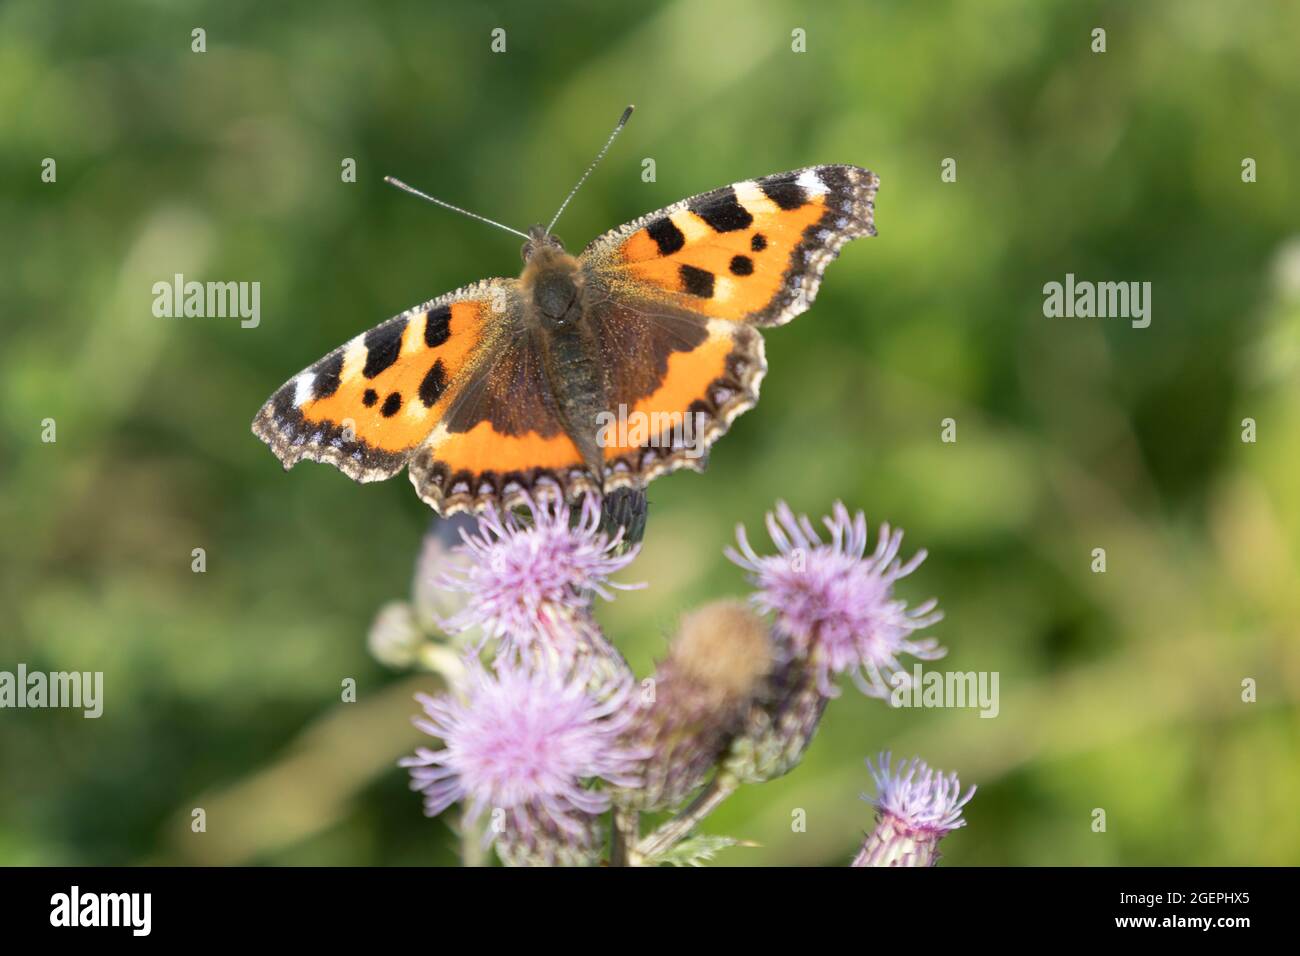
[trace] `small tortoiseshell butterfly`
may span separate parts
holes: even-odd
[[[677,203],[599,236],[574,258],[550,231],[559,216],[526,232],[521,277],[486,279],[410,309],[346,343],[286,383],[262,407],[251,426],[288,468],[304,458],[331,463],[358,482],[388,479],[406,466],[419,496],[441,514],[519,504],[527,494],[542,499],[642,486],[661,474],[684,467],[703,471],[707,450],[737,416],[754,405],[766,366],[760,328],[784,324],[811,305],[825,268],[846,241],[875,234],[872,209],[879,179],[871,172],[852,165],[822,165],[737,183]],[[664,424],[692,415],[705,426],[690,450],[668,435],[623,428],[602,442],[597,421],[621,409]],[[601,158],[631,113],[630,106],[595,161]],[[458,209],[390,179],[396,185],[452,209]]]

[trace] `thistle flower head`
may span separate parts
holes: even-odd
[[[589,612],[592,593],[608,600],[614,596],[611,589],[639,587],[610,582],[610,576],[628,565],[636,557],[636,547],[620,554],[622,532],[609,535],[599,530],[602,509],[593,496],[585,496],[576,514],[567,503],[540,504],[530,499],[525,503],[531,520],[525,521],[514,512],[486,511],[479,519],[477,533],[462,532],[458,552],[471,558],[467,564],[444,573],[438,583],[449,590],[466,593],[466,606],[442,624],[454,633],[480,626],[485,639],[496,638],[502,642],[500,659],[521,655],[529,656],[540,646],[571,658],[582,638],[582,630],[569,626],[574,618]]]
[[[817,671],[819,689],[827,698],[837,695],[832,678],[848,671],[865,695],[884,698],[890,693],[889,685],[910,679],[898,658],[905,653],[924,660],[937,659],[947,652],[933,638],[913,639],[911,634],[942,619],[933,599],[911,610],[892,593],[895,582],[913,572],[925,558],[924,549],[904,563],[898,556],[903,533],[883,524],[873,553],[867,554],[868,533],[864,513],[850,514],[842,503],[836,502],[831,516],[823,519],[831,540],[823,543],[807,516],[796,516],[785,502],[778,502],[775,512],[767,514],[766,526],[779,554],[760,557],[750,544],[743,526],[737,528],[738,549],[727,549],[728,558],[751,573],[757,606],[775,614],[777,632],[794,656],[808,657]]]
[[[527,668],[505,661],[492,672],[473,665],[464,683],[465,697],[417,695],[425,714],[414,722],[419,729],[443,742],[442,749],[419,748],[414,756],[403,758],[399,763],[411,770],[412,788],[423,792],[426,815],[435,816],[457,801],[465,801],[472,821],[488,808],[504,810],[518,832],[529,834],[546,830],[587,842],[591,815],[602,813],[609,807],[609,796],[584,784],[595,777],[622,784],[630,783],[638,755],[619,743],[631,720],[631,680],[624,681],[602,698],[595,695],[581,669],[567,674],[552,668]]]
[[[868,836],[852,865],[856,867],[877,866],[934,866],[939,860],[937,845],[949,832],[967,825],[961,811],[973,796],[976,788],[972,785],[963,796],[957,774],[933,770],[917,757],[902,762],[896,772],[891,770],[891,755],[884,751],[874,765],[868,758],[867,765],[876,784],[877,794],[874,799],[864,794],[863,799],[873,804],[877,812],[876,826]]]
[[[931,768],[917,756],[901,762],[896,773],[891,770],[891,754],[887,751],[880,755],[875,765],[868,759],[867,764],[877,788],[877,796],[873,799],[863,795],[863,799],[872,803],[880,814],[890,816],[900,827],[909,831],[925,831],[941,836],[966,825],[961,810],[974,796],[975,786],[970,787],[962,796],[957,772],[944,774]]]

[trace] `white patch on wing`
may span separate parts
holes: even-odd
[[[815,169],[809,169],[802,172],[796,181],[799,186],[803,188],[808,195],[812,196],[816,196],[824,194],[829,191],[827,187],[820,177]]]
[[[405,402],[402,412],[405,416],[413,422],[417,422],[425,418],[428,412],[418,394],[410,396],[410,400]]]
[[[365,365],[368,355],[368,350],[365,344],[363,334],[354,338],[345,346],[344,359],[341,375],[341,379],[350,379],[360,374]]]
[[[435,427],[426,440],[430,448],[435,449],[443,443],[451,435],[445,424],[440,424]]]
[[[780,211],[776,203],[766,196],[759,185],[753,181],[746,181],[734,185],[733,188],[738,202],[755,218]]]
[[[710,340],[720,338],[732,338],[735,331],[735,324],[727,320],[719,319],[710,319],[707,324],[707,328]]]
[[[423,347],[428,317],[427,313],[421,313],[413,316],[409,319],[404,334],[402,342],[402,351],[406,350],[407,342],[411,343],[411,351]]]
[[[294,405],[300,408],[312,399],[313,395],[312,391],[316,376],[313,372],[303,372],[294,379]]]
[[[670,218],[672,222],[682,233],[687,243],[699,240],[715,234],[712,228],[694,213],[686,210],[682,210],[672,214]]]

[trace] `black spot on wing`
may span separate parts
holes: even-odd
[[[669,255],[680,250],[685,244],[685,236],[667,216],[649,224],[646,228],[647,233],[656,243],[661,255]]]
[[[758,252],[764,250],[767,246],[767,241],[765,236],[761,233],[755,233],[751,239],[751,251]]]
[[[381,409],[381,414],[385,417],[391,417],[399,411],[402,405],[402,400],[401,395],[397,392],[393,392],[387,396]]]
[[[376,391],[372,389],[366,389],[362,397],[363,404],[367,407],[372,407],[378,400],[378,395]]]
[[[442,396],[447,388],[447,380],[443,363],[441,359],[435,361],[420,384],[418,392],[420,399],[426,408],[433,407]]]
[[[738,276],[747,276],[752,274],[754,270],[753,261],[747,256],[741,255],[735,255],[730,262],[729,267],[732,274]]]
[[[424,334],[425,343],[428,347],[433,348],[440,346],[446,342],[450,336],[450,323],[451,311],[449,306],[444,305],[430,311],[427,316]]]
[[[343,355],[341,351],[320,361],[314,369],[313,396],[317,399],[325,398],[335,393],[339,386],[343,362]]]
[[[684,289],[687,293],[702,298],[712,298],[714,294],[715,275],[711,272],[685,264],[680,267],[679,272]]]
[[[759,180],[758,184],[763,193],[783,210],[797,209],[808,202],[805,190],[797,182],[797,174],[786,174]]]
[[[390,367],[397,361],[401,348],[402,336],[407,324],[407,319],[399,317],[366,333],[364,339],[364,343],[367,349],[367,356],[363,374],[367,379],[372,379]]]
[[[753,221],[751,214],[738,202],[734,190],[730,186],[694,200],[688,207],[718,233],[746,229]]]

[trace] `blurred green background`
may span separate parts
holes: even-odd
[[[651,584],[598,612],[640,675],[648,672],[682,610],[746,586],[720,552],[741,520],[754,530],[776,498],[820,514],[837,498],[906,529],[905,551],[926,546],[932,556],[901,590],[908,599],[940,598],[948,668],[1001,672],[1001,712],[892,710],[849,689],[833,703],[804,764],[786,778],[738,793],[706,827],[762,845],[723,851],[722,864],[846,864],[871,821],[865,755],[916,753],[980,786],[964,829],[944,842],[947,864],[1300,864],[1300,661],[1297,657],[1300,429],[1299,5],[1282,2],[701,3],[575,4],[38,2],[0,5],[0,561],[0,669],[104,670],[105,714],[0,710],[0,863],[448,864],[456,841],[444,820],[427,821],[394,760],[414,745],[412,689],[433,680],[387,670],[367,654],[365,633],[382,603],[405,597],[428,514],[404,478],[365,487],[312,463],[286,474],[248,425],[270,391],[335,345],[407,307],[487,275],[516,275],[519,241],[384,187],[386,173],[520,228],[552,213],[628,101],[639,111],[559,226],[571,249],[618,223],[716,185],[814,163],[855,162],[879,173],[878,238],[846,246],[809,315],[768,334],[765,397],[715,449],[709,472],[656,481],[646,550],[623,578]],[[1153,282],[1153,323],[1043,317],[1042,285],[1065,277]],[[181,272],[187,279],[261,282],[261,321],[154,318],[151,285]],[[191,808],[206,808],[208,833],[190,832]],[[343,678],[358,681],[358,703],[339,702]],[[1090,52],[1092,28],[1107,29],[1107,53]],[[957,444],[939,442],[945,417],[958,421]],[[493,28],[507,30],[507,53],[489,51]],[[192,28],[207,30],[207,53],[191,52]],[[194,547],[207,549],[207,573],[191,573]],[[1240,701],[1246,677],[1258,680],[1258,703]],[[57,160],[57,183],[40,181],[43,158]],[[1241,182],[1243,158],[1257,160],[1258,182]],[[1107,549],[1107,573],[1089,571],[1096,547]],[[1244,417],[1257,420],[1258,442],[1241,442]],[[345,157],[356,158],[358,182],[340,181]],[[57,420],[57,443],[41,443],[44,418]],[[939,180],[946,157],[957,159],[957,182]],[[806,30],[807,53],[791,52],[793,29]],[[643,158],[656,159],[657,182],[641,181]],[[1108,811],[1107,833],[1090,829],[1096,807]],[[793,809],[806,810],[807,832],[791,832]]]

